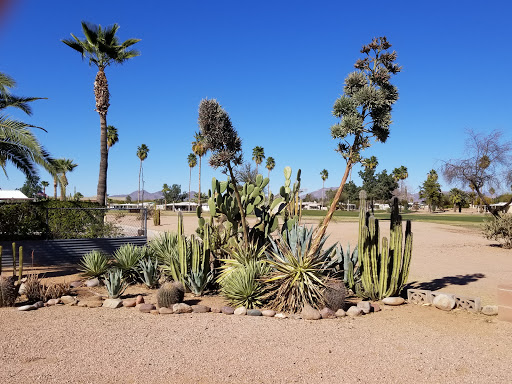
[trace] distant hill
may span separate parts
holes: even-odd
[[[311,192],[305,193],[301,195],[300,196],[301,199],[304,199],[305,196],[309,194],[309,195],[313,196],[313,197],[316,201],[320,201],[324,195],[324,191],[326,192],[330,190],[335,190],[338,188],[336,187],[330,187],[328,188],[322,188],[318,190]]]
[[[112,195],[108,198],[125,200],[127,196],[131,197],[132,201],[137,201],[138,195],[138,190],[134,191],[129,194],[124,194]],[[144,190],[144,200],[153,200],[162,199],[163,195],[162,191],[157,191],[153,193],[147,192],[149,191]],[[194,196],[197,192],[193,191],[191,191],[192,196]],[[187,201],[188,199],[188,191],[185,192],[187,192]],[[142,190],[141,192],[141,197],[142,195]]]

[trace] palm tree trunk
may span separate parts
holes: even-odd
[[[137,202],[139,206],[140,204],[140,184],[141,180],[142,164],[142,159],[140,162],[139,174],[138,187],[138,198]]]
[[[343,178],[331,204],[330,208],[325,217],[322,224],[317,230],[314,238],[312,247],[310,248],[309,255],[313,255],[318,251],[322,237],[324,236],[328,225],[331,220],[333,215],[335,211],[339,200],[343,191],[347,179],[353,164],[349,157]]]
[[[57,180],[57,176],[54,176],[54,199],[57,200],[57,186],[58,182]]]
[[[96,101],[96,110],[99,114],[100,118],[100,162],[97,192],[97,202],[104,207],[106,201],[107,183],[108,154],[107,147],[107,118],[106,118],[109,106],[109,92],[107,79],[103,67],[99,67],[94,84],[94,89]]]
[[[191,201],[191,173],[192,167],[189,167],[190,171],[189,178],[189,198],[188,211],[190,211],[191,205],[190,207]]]
[[[324,206],[325,194],[325,180],[323,180],[322,195],[322,207]]]

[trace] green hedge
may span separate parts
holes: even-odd
[[[59,239],[82,238],[113,237],[119,235],[118,230],[111,223],[104,223],[105,210],[92,208],[100,208],[100,204],[93,202],[68,202],[48,200],[47,201],[0,204],[0,240],[6,240],[10,241],[32,239]]]

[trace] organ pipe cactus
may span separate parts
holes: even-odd
[[[358,262],[361,273],[361,281],[356,286],[356,294],[361,297],[379,300],[386,297],[398,295],[407,281],[412,253],[412,242],[411,221],[406,221],[405,238],[405,243],[403,237],[402,221],[398,208],[398,199],[394,198],[391,212],[390,229],[390,239],[383,237],[379,245],[379,221],[366,210],[366,191],[360,191],[360,204],[358,250]]]

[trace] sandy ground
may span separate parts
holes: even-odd
[[[83,383],[161,383],[165,382],[188,383],[312,383],[354,382],[373,383],[438,383],[442,382],[471,383],[489,382],[512,383],[512,323],[499,322],[494,318],[461,311],[444,312],[430,307],[405,305],[400,307],[383,307],[383,311],[359,318],[315,321],[228,316],[219,314],[161,315],[142,314],[135,309],[122,308],[115,310],[64,306],[44,308],[31,312],[20,312],[11,308],[0,308],[0,382]],[[414,222],[414,246],[410,280],[415,287],[481,297],[485,305],[496,303],[496,284],[512,279],[512,251],[495,247],[481,236],[477,230],[436,224]],[[357,223],[334,223],[329,227],[330,241],[355,244],[357,236]],[[163,225],[158,230],[174,229],[176,217],[163,217]],[[185,219],[185,230],[190,234],[195,228],[195,216]],[[218,297],[205,297],[202,302],[217,306],[222,303]],[[135,295],[138,288],[134,287],[127,293]]]

